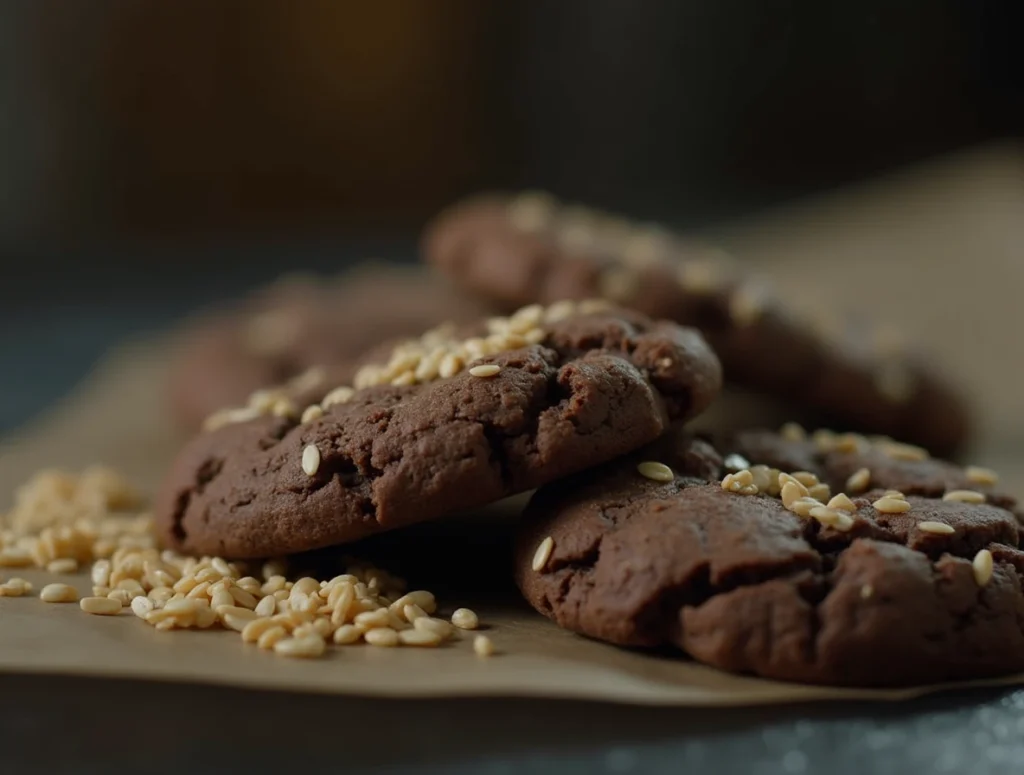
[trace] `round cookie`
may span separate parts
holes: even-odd
[[[220,421],[185,447],[166,478],[156,503],[155,518],[164,544],[184,552],[247,558],[299,552],[355,540],[365,535],[485,504],[606,461],[660,438],[672,422],[693,417],[712,401],[720,385],[720,365],[698,333],[667,322],[655,322],[635,312],[586,303],[526,308],[510,318],[490,319],[466,340],[445,327],[398,346],[386,361],[363,366],[355,376],[355,388],[332,389],[318,406],[290,408],[286,399],[271,405],[260,403],[220,415]]]
[[[895,512],[880,489],[852,499],[846,519],[801,517],[767,494],[742,494],[691,475],[714,469],[713,456],[691,447],[689,458],[672,457],[663,445],[539,489],[525,512],[516,549],[516,581],[530,605],[565,628],[616,644],[643,647],[676,646],[704,664],[774,679],[850,686],[895,686],[1001,675],[1024,670],[1024,560],[1017,521],[1011,513],[996,506],[909,496]],[[670,473],[650,463],[671,464]]]
[[[200,315],[179,335],[170,371],[168,391],[172,411],[183,427],[195,429],[215,410],[243,402],[253,391],[272,385],[280,385],[308,373],[306,380],[300,380],[296,394],[312,401],[322,386],[349,381],[357,359],[368,349],[388,340],[414,335],[445,320],[472,321],[488,313],[487,305],[468,299],[448,283],[420,269],[370,264],[331,278],[288,277],[258,291],[239,304]],[[323,379],[317,381],[314,369],[324,370]]]
[[[970,421],[965,401],[915,356],[876,328],[847,324],[829,329],[798,318],[759,282],[718,250],[682,239],[660,228],[638,225],[585,208],[562,205],[549,196],[533,193],[511,198],[485,196],[460,204],[439,216],[424,235],[423,250],[427,259],[464,288],[502,307],[602,296],[656,318],[667,318],[702,331],[722,361],[727,385],[760,392],[762,406],[811,423],[891,435],[924,445],[937,454],[949,455],[959,449],[969,437]]]

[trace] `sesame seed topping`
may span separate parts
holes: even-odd
[[[871,478],[871,473],[868,468],[862,467],[852,474],[847,480],[846,485],[846,489],[852,492],[863,492],[869,487]]]
[[[791,504],[785,508],[803,518],[807,518],[811,517],[811,511],[816,508],[824,506],[821,502],[809,497],[801,497],[791,502]]]
[[[758,494],[758,489],[754,482],[753,473],[747,469],[733,473],[727,474],[722,480],[721,485],[724,490],[737,494],[744,495],[754,495]]]
[[[797,501],[801,499],[810,497],[806,488],[798,482],[794,480],[788,480],[782,486],[780,494],[783,505],[788,509]]]
[[[318,404],[314,404],[306,407],[301,416],[301,423],[308,423],[318,419],[324,416],[324,409]]]
[[[974,557],[972,563],[972,568],[974,577],[977,584],[982,587],[986,586],[990,581],[994,572],[994,562],[992,553],[987,549],[981,549]]]
[[[746,458],[741,455],[733,453],[726,456],[723,462],[726,469],[734,472],[750,468],[751,464]]]
[[[992,486],[997,484],[999,480],[998,474],[991,469],[977,466],[969,466],[965,468],[965,475],[969,481],[976,484]]]
[[[855,512],[857,508],[853,501],[844,493],[839,493],[828,501],[827,506],[831,508],[849,512]]]
[[[325,395],[321,402],[321,407],[325,410],[335,404],[347,403],[353,396],[355,391],[352,387],[342,386],[332,390]]]
[[[976,504],[981,504],[986,502],[986,496],[980,492],[969,490],[952,490],[945,493],[942,499],[946,501],[958,502]]]
[[[772,489],[773,483],[777,486],[778,473],[775,473],[773,478],[772,470],[768,467],[764,465],[756,465],[749,468],[751,475],[753,485],[756,486],[759,492],[770,493]]]
[[[311,444],[305,447],[302,454],[301,466],[303,471],[310,476],[314,476],[317,472],[320,466],[321,458],[319,448]]]
[[[826,484],[820,483],[807,487],[809,496],[817,499],[823,502],[827,502],[831,497],[831,488]]]
[[[680,285],[686,292],[698,295],[704,295],[716,292],[722,288],[724,280],[720,273],[718,263],[708,260],[692,259],[686,261],[680,265],[677,271],[677,279]]]
[[[884,454],[895,460],[912,461],[920,461],[929,459],[929,453],[924,448],[914,445],[893,441],[884,441],[876,444],[876,448]]]
[[[865,600],[869,599],[873,596],[874,592],[874,587],[869,583],[861,586],[860,593],[860,597]]]
[[[480,364],[469,369],[469,374],[474,377],[483,378],[488,378],[493,377],[500,373],[501,367],[495,364]]]
[[[836,437],[833,449],[838,452],[858,453],[863,451],[870,447],[870,443],[867,438],[861,435],[852,433],[845,433]]]
[[[955,528],[945,523],[934,521],[924,521],[917,524],[918,529],[924,532],[940,535],[949,535],[955,533]]]
[[[554,546],[554,541],[551,536],[547,536],[539,544],[532,561],[532,569],[537,572],[542,571],[551,556]]]
[[[911,504],[904,499],[887,495],[875,501],[872,505],[876,511],[885,514],[907,513],[911,508]]]
[[[663,463],[652,461],[643,461],[637,465],[637,471],[643,476],[654,481],[665,483],[674,481],[675,476],[671,468]]]
[[[825,506],[819,506],[809,509],[809,516],[815,519],[822,524],[833,528],[841,532],[847,532],[852,528],[854,521],[849,515],[844,512]]]
[[[491,639],[484,635],[478,635],[474,638],[473,645],[473,649],[476,655],[483,657],[489,657],[495,654],[495,648]]]

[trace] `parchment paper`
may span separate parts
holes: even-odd
[[[523,499],[449,522],[418,528],[419,534],[382,536],[364,548],[386,566],[390,558],[413,584],[435,590],[446,609],[467,605],[477,610],[500,653],[486,660],[473,655],[470,637],[440,649],[384,649],[361,646],[332,648],[329,658],[311,661],[284,659],[242,643],[236,633],[217,631],[158,632],[127,613],[117,617],[88,616],[75,605],[45,605],[36,598],[0,598],[0,670],[127,677],[333,693],[401,697],[508,695],[599,700],[639,704],[728,706],[851,698],[897,700],[944,688],[934,686],[895,691],[852,690],[786,684],[732,675],[695,665],[675,655],[632,652],[591,641],[561,630],[519,602],[501,561],[509,525]],[[908,238],[918,251],[929,232],[944,242],[954,238],[975,258],[966,271],[985,271],[984,255],[994,262],[1001,278],[1024,272],[1024,192],[1004,174],[1008,164],[1020,162],[1015,154],[990,152],[918,174],[918,188],[908,178],[851,198],[826,219],[815,209],[777,214],[776,220],[733,234],[773,263],[777,282],[813,285],[814,260],[825,260],[836,245],[847,245],[841,234],[862,235],[877,213],[905,225],[894,208],[926,199],[932,215]],[[165,416],[162,391],[165,342],[155,341],[125,346],[105,359],[85,383],[46,416],[0,444],[0,501],[5,509],[14,488],[42,467],[80,468],[96,461],[114,465],[144,487],[153,487],[180,440]],[[976,361],[988,379],[971,372],[967,380],[980,395],[987,438],[975,459],[1003,470],[1011,490],[1022,491],[1017,439],[1023,426],[1019,357]],[[854,299],[901,321],[939,320],[919,293],[898,298],[898,311],[888,285],[873,298],[856,270],[837,269],[838,288],[824,295],[838,304]],[[997,328],[1015,318],[1016,308],[1003,309],[997,322],[990,300],[1009,303],[1022,285],[1009,290],[977,285],[963,308],[976,325],[1008,340]],[[964,341],[954,323],[942,322],[942,334],[931,340],[958,369],[983,356],[960,357]],[[979,215],[1006,201],[1018,202],[1016,213],[1005,207],[997,223]],[[921,279],[899,268],[892,285],[909,290]],[[40,571],[3,571],[31,579],[37,590],[52,577]],[[940,216],[960,224],[960,230],[932,230],[933,219]],[[830,240],[810,237],[817,225],[833,234]],[[961,254],[955,246],[942,244],[944,259]],[[979,684],[1007,684],[1021,682],[1024,675]],[[90,589],[84,574],[73,581],[83,593]],[[944,302],[958,294],[935,285]],[[854,296],[844,297],[842,287],[855,287]],[[995,239],[991,252],[978,245]]]

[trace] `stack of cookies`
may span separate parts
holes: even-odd
[[[241,312],[196,326],[176,370],[173,395],[182,421],[204,425],[179,454],[158,496],[156,515],[163,544],[179,552],[243,560],[329,548],[535,490],[521,517],[515,552],[515,579],[530,605],[565,628],[621,646],[678,649],[702,663],[767,677],[816,683],[879,686],[998,675],[1024,669],[1024,603],[1019,511],[992,471],[942,462],[931,455],[955,456],[967,441],[970,423],[964,401],[913,355],[864,330],[811,324],[800,319],[728,256],[660,229],[560,203],[544,194],[479,198],[442,213],[426,232],[422,251],[433,272],[372,269],[324,288],[309,283],[266,295]],[[795,419],[776,431],[739,428],[711,412],[724,390],[742,392],[767,419],[783,412]],[[821,422],[833,430],[804,431]]]

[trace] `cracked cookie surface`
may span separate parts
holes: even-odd
[[[225,425],[196,437],[180,454],[162,487],[154,512],[164,543],[185,552],[244,558],[299,552],[355,540],[369,534],[485,504],[606,461],[660,437],[672,422],[694,416],[712,401],[720,384],[720,366],[698,333],[620,309],[597,313],[575,315],[545,325],[541,343],[480,358],[475,363],[499,367],[492,376],[475,376],[469,370],[421,384],[367,386],[306,422],[269,415]]]
[[[846,320],[835,314],[816,321],[801,318],[781,294],[773,293],[749,271],[714,248],[688,242],[669,232],[533,194],[514,197],[480,196],[442,212],[424,235],[423,250],[426,259],[473,294],[505,308],[559,300],[604,297],[657,318],[671,319],[702,331],[722,361],[726,383],[759,393],[758,402],[787,409],[784,414],[809,422],[890,435],[924,445],[937,454],[950,455],[962,446],[970,434],[971,421],[966,400],[921,358],[871,321]]]
[[[778,499],[764,495],[738,495],[706,480],[722,473],[721,458],[704,442],[675,439],[588,472],[540,488],[526,510],[516,548],[516,582],[532,606],[562,626],[588,636],[627,646],[680,648],[698,661],[724,669],[784,680],[853,686],[891,686],[1000,675],[1024,669],[1024,561],[1017,519],[1007,510],[988,503],[966,503],[907,495],[908,511],[882,514],[872,505],[885,491],[875,490],[853,497],[852,528],[841,531],[788,511]],[[673,468],[672,481],[655,481],[638,473],[638,462],[657,459]]]

